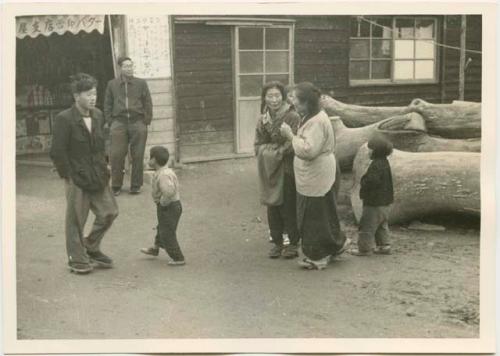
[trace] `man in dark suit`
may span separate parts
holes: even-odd
[[[52,145],[50,154],[60,177],[65,180],[67,205],[66,216],[66,244],[70,270],[76,273],[90,273],[95,265],[107,268],[112,267],[112,259],[101,252],[100,247],[101,240],[106,232],[111,226],[118,213],[118,208],[114,197],[109,186],[109,173],[106,161],[103,131],[104,121],[102,112],[95,107],[97,81],[90,75],[83,73],[78,73],[72,77],[71,87],[75,102],[72,107],[58,114],[55,120]],[[90,209],[95,214],[96,218],[92,229],[87,238],[83,236],[84,228]]]
[[[120,194],[123,183],[125,158],[130,148],[132,168],[130,194],[139,194],[143,183],[143,168],[145,148],[148,130],[147,126],[152,122],[152,101],[149,89],[145,80],[134,77],[134,65],[130,57],[120,57],[117,62],[120,68],[121,76],[110,81],[106,89],[104,105],[105,120],[110,126],[111,143],[110,148],[110,157],[112,176],[112,189],[115,196]]]

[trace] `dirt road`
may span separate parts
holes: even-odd
[[[265,210],[258,202],[255,162],[251,159],[192,165],[178,171],[184,211],[177,233],[188,263],[185,267],[167,267],[165,253],[154,259],[140,254],[139,248],[151,244],[155,217],[149,185],[139,197],[122,194],[118,199],[120,215],[104,240],[102,250],[115,259],[115,269],[97,270],[86,276],[72,275],[66,268],[64,233],[64,185],[49,168],[20,166],[17,170],[17,255],[18,337],[24,339],[144,338],[349,337],[367,338],[420,337],[477,337],[479,332],[479,233],[477,225],[452,224],[443,232],[423,232],[393,226],[393,256],[357,257],[346,255],[323,271],[306,271],[299,268],[295,260],[272,260],[266,257],[269,247]],[[344,176],[339,207],[346,232],[353,236],[356,230],[347,198],[350,176]]]

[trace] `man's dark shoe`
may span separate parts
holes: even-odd
[[[113,187],[112,189],[114,196],[119,196],[121,192],[121,188],[117,187]]]
[[[107,268],[111,268],[113,264],[113,263],[112,259],[101,252],[99,251],[87,251],[88,256],[90,257],[91,261],[96,263],[99,267]]]
[[[140,194],[141,192],[141,187],[131,187],[130,192],[130,194]]]
[[[87,274],[93,271],[93,266],[87,263],[70,263],[69,266],[70,272],[78,274]]]
[[[384,246],[379,246],[375,247],[374,251],[372,251],[376,254],[383,255],[390,255],[391,253],[391,247],[390,245],[386,245]]]

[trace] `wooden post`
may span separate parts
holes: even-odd
[[[460,47],[460,51],[459,74],[459,100],[464,100],[465,82],[465,59],[466,51],[465,53],[466,45],[466,15],[461,15],[461,26]]]
[[[173,127],[174,139],[174,163],[180,163],[180,129],[177,114],[177,101],[176,80],[174,67],[175,59],[175,27],[174,25],[175,17],[171,15],[168,16],[169,43],[170,47],[169,50],[169,54],[171,70],[172,99],[173,117],[174,123]]]
[[[110,39],[111,50],[112,56],[113,66],[114,76],[116,79],[117,75],[116,60],[117,59],[116,56],[114,45],[114,41],[115,41],[113,34],[113,29],[111,19],[111,15],[106,15],[107,21],[108,19],[108,24]]]
[[[446,99],[446,65],[447,65],[446,61],[447,49],[444,47],[442,47],[441,68],[441,103],[444,103]],[[447,17],[448,16],[444,15],[443,22],[443,36],[442,34],[443,44],[445,44],[446,46],[447,40]]]

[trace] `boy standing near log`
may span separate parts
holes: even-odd
[[[387,158],[392,152],[392,144],[388,141],[381,137],[377,136],[369,140],[368,145],[370,152],[371,163],[365,174],[361,179],[360,197],[363,202],[363,210],[359,228],[359,233],[357,247],[348,252],[356,256],[367,256],[373,253],[380,254],[391,254],[391,249],[388,222],[390,207],[394,200],[392,174],[389,162]]]

